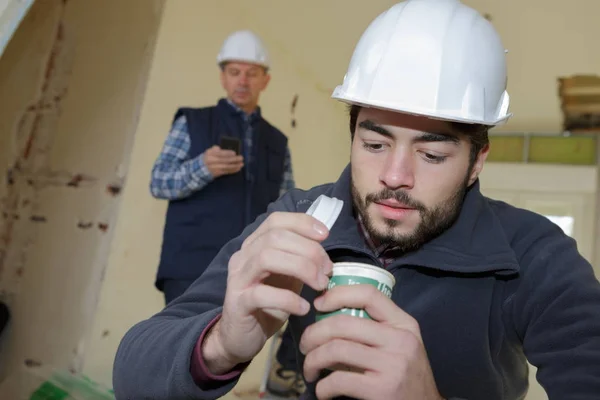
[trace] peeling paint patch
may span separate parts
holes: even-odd
[[[81,174],[76,174],[78,175],[73,176],[71,180],[67,183],[67,186],[72,187],[78,187],[83,178]]]
[[[83,229],[89,229],[93,227],[93,222],[84,222],[80,221],[77,225],[78,228]]]
[[[67,182],[66,186],[71,187],[79,187],[83,183],[88,183],[93,182],[97,179],[96,178],[79,173],[72,176],[71,179]]]
[[[24,362],[26,367],[32,368],[33,367],[38,367],[42,366],[42,363],[40,361],[32,359],[26,359]]]
[[[8,186],[10,186],[14,185],[15,182],[13,169],[11,168],[7,170],[7,172],[6,181]]]
[[[117,196],[122,190],[122,185],[118,184],[108,184],[106,188],[108,193],[113,196]]]
[[[36,209],[39,204],[39,190],[46,186],[64,186],[72,177],[73,173],[49,171],[47,159],[48,151],[52,146],[63,99],[67,91],[74,53],[73,40],[65,40],[65,27],[62,22],[65,10],[63,6],[55,26],[54,39],[50,46],[46,59],[42,61],[42,76],[34,98],[23,109],[15,129],[11,132],[18,152],[12,162],[3,171],[6,179],[7,197],[2,201],[4,220],[0,220],[0,281],[3,285],[2,289],[12,296],[19,292],[21,277],[37,230],[30,223],[46,223],[48,218],[37,213]],[[40,363],[30,358],[25,365],[34,366]],[[60,180],[55,183],[57,174]]]
[[[294,128],[296,127],[295,111],[298,101],[299,97],[298,94],[295,94],[292,100],[291,107],[291,127]]]
[[[62,20],[57,27],[57,30],[54,44],[49,56],[44,73],[44,78],[41,89],[41,92],[45,95],[48,91],[57,68],[57,61],[60,61],[61,52],[64,39],[64,26]],[[22,155],[23,160],[28,160],[31,154],[38,135],[41,133],[40,128],[44,113],[40,112],[37,112],[34,117],[31,130],[26,142]],[[43,97],[36,107],[39,108],[43,105]]]

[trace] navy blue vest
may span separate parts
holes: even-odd
[[[287,139],[285,135],[259,116],[253,121],[252,155],[251,171],[246,171],[247,165],[239,173],[218,177],[202,189],[183,199],[170,201],[167,210],[160,261],[156,282],[156,287],[161,291],[163,279],[195,279],[199,277],[219,251],[226,243],[240,234],[245,227],[266,211],[268,205],[279,197],[279,193],[283,178]],[[212,146],[219,143],[221,136],[234,136],[240,138],[243,148],[242,155],[246,151],[243,135],[243,118],[225,99],[221,99],[216,106],[203,108],[180,108],[175,115],[174,120],[182,115],[186,116],[191,141],[190,158],[196,157]]]

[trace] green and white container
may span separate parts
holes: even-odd
[[[346,285],[369,284],[374,286],[390,299],[395,285],[395,279],[393,275],[382,268],[368,264],[353,262],[340,262],[334,263],[332,275],[328,285],[327,290],[339,285]],[[342,314],[371,319],[367,312],[361,309],[347,308],[327,313],[323,313],[317,312],[316,319],[318,321],[329,316]]]

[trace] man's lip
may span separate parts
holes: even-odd
[[[399,202],[390,200],[382,200],[384,201],[379,201],[375,202],[375,203],[389,207],[399,209],[414,209],[414,207],[411,207]]]

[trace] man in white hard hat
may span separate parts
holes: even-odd
[[[479,190],[479,176],[489,150],[487,130],[509,118],[504,47],[493,27],[480,14],[456,0],[407,0],[391,7],[372,22],[357,45],[344,80],[332,97],[351,104],[350,127],[352,142],[350,163],[337,182],[307,190],[291,190],[222,250],[200,280],[162,312],[138,324],[126,334],[116,356],[113,385],[118,398],[179,398],[218,399],[234,387],[241,372],[289,317],[307,387],[304,399],[416,399],[523,400],[528,388],[527,360],[538,368],[537,377],[551,399],[597,399],[600,392],[600,285],[589,263],[577,251],[576,243],[546,217],[483,197]],[[390,297],[368,284],[337,285],[325,292],[334,262],[360,262],[388,270],[397,281]],[[331,229],[304,213],[321,194],[343,200],[343,208]],[[363,309],[370,318],[351,316],[347,309]],[[334,316],[316,319],[316,313],[337,312]]]
[[[166,217],[160,262],[155,284],[163,293],[167,304],[182,294],[193,281],[201,275],[223,245],[240,234],[243,228],[266,210],[268,204],[295,186],[289,149],[286,136],[262,117],[258,99],[270,81],[268,52],[262,40],[250,30],[232,32],[224,41],[217,57],[217,64],[221,70],[220,79],[227,96],[219,100],[216,106],[200,108],[179,108],[175,114],[171,130],[153,167],[150,186],[151,193],[155,198],[170,200]],[[301,380],[296,372],[292,337],[286,330],[278,356],[281,363],[275,367],[269,385],[282,394],[295,393]]]

